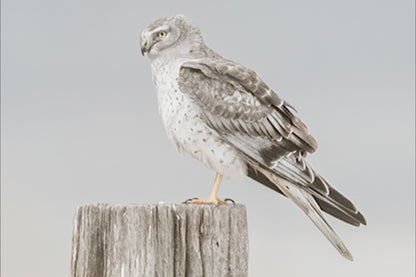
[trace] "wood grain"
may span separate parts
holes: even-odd
[[[248,273],[248,235],[245,205],[236,204],[214,205],[172,204],[113,206],[106,204],[80,206],[77,210],[74,224],[72,254],[71,271],[72,277],[103,277],[182,276],[200,276],[211,277],[232,276],[245,277]]]

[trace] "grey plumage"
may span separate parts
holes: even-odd
[[[179,86],[183,92],[188,93],[201,108],[207,123],[219,133],[233,143],[242,143],[244,148],[247,137],[255,137],[261,140],[254,158],[262,161],[268,166],[272,166],[282,158],[289,155],[302,156],[307,152],[314,152],[317,146],[316,142],[313,137],[308,134],[306,126],[291,112],[284,102],[265,84],[258,77],[255,72],[250,70],[239,64],[220,58],[210,58],[192,62],[187,62],[182,65],[179,78]]]
[[[148,34],[153,34],[155,30],[172,30],[179,35],[169,37],[169,43],[161,39],[151,47],[142,42],[142,46],[152,62],[153,75],[162,78],[159,72],[169,71],[175,79],[173,87],[178,88],[183,97],[189,100],[189,109],[196,114],[194,124],[203,125],[219,144],[227,147],[223,155],[231,151],[235,157],[233,161],[242,163],[241,172],[293,200],[308,216],[345,258],[352,259],[351,254],[322,216],[320,209],[352,225],[366,224],[365,219],[353,203],[328,184],[305,160],[306,155],[313,152],[318,148],[315,139],[310,135],[306,126],[296,115],[293,107],[283,100],[262,81],[255,72],[238,63],[225,59],[210,49],[204,44],[198,28],[182,15],[156,21],[142,34],[142,41],[153,40]],[[185,129],[178,131],[165,123],[168,133],[177,144]],[[164,81],[155,81],[159,93],[169,94],[170,89],[158,84]],[[213,166],[216,158],[211,156],[209,166],[218,172],[225,169]],[[180,147],[194,150],[193,145],[183,145]],[[209,151],[203,147],[197,151]]]

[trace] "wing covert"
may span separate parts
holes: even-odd
[[[184,63],[180,70],[179,84],[181,91],[188,94],[200,107],[206,123],[242,151],[253,159],[269,166],[282,158],[295,154],[300,158],[315,151],[317,146],[316,142],[308,132],[304,123],[293,114],[291,107],[276,94],[259,78],[255,72],[239,64],[226,60],[209,58]]]

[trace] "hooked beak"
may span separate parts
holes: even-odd
[[[143,34],[141,37],[141,41],[140,45],[141,49],[141,53],[144,57],[144,54],[150,51],[151,46],[152,42],[151,44],[151,39],[146,37],[147,36]]]
[[[148,50],[145,46],[141,45],[141,52],[142,56],[144,56],[144,52],[145,54]]]

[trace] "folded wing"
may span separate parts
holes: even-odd
[[[324,228],[327,224],[320,214],[321,209],[338,218],[355,226],[365,224],[365,220],[353,203],[333,188],[303,160],[306,155],[315,151],[317,147],[316,141],[309,133],[305,124],[296,116],[293,108],[275,93],[259,78],[255,72],[241,65],[228,60],[217,58],[206,58],[184,63],[180,69],[179,84],[181,91],[189,95],[200,108],[202,117],[207,124],[220,135],[225,142],[233,146],[247,160],[248,168],[248,175],[267,186],[291,198],[317,225],[344,256],[350,255],[339,242],[336,235],[329,226]],[[295,188],[291,190],[284,190],[276,180],[287,181]],[[280,178],[272,178],[273,174]]]

